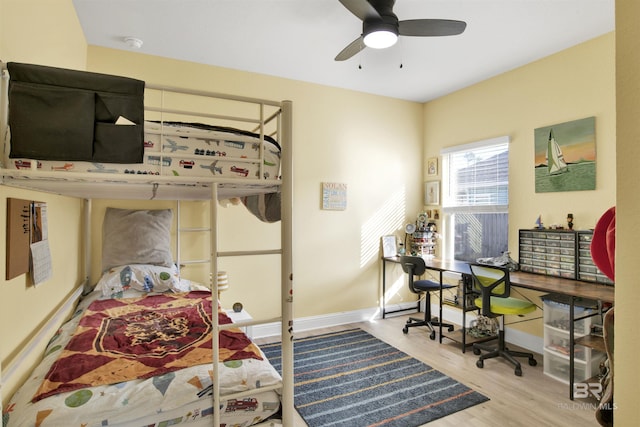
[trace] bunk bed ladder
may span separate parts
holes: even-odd
[[[182,225],[182,219],[181,214],[182,204],[180,200],[177,200],[176,219],[176,261],[178,268],[178,274],[182,276],[182,268],[189,265],[204,264],[209,264],[209,283],[206,285],[210,287],[213,280],[211,260],[209,256],[205,258],[187,259],[183,258],[182,241],[184,234],[191,234],[202,233],[210,235],[213,228],[209,227],[186,227]]]

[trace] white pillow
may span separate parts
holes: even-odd
[[[126,290],[133,289],[141,292],[150,293],[160,293],[168,291],[179,292],[186,292],[190,290],[188,284],[180,281],[176,267],[167,267],[151,265],[130,264],[112,268],[103,274],[96,287],[105,297],[116,298],[121,297]]]

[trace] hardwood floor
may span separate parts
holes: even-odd
[[[440,345],[437,338],[431,341],[426,328],[414,328],[406,335],[402,333],[402,328],[408,316],[399,316],[370,322],[362,322],[311,331],[296,333],[296,338],[358,327],[479,392],[484,394],[491,399],[486,402],[429,423],[428,427],[452,427],[469,426],[473,427],[538,426],[598,426],[594,413],[596,404],[594,400],[577,399],[569,400],[569,386],[544,375],[542,355],[535,355],[539,365],[530,367],[524,358],[522,365],[523,375],[519,377],[515,376],[511,365],[500,359],[487,360],[482,370],[475,365],[477,358],[469,346],[463,355],[460,345],[446,339]],[[295,427],[305,427],[306,423],[296,414]]]

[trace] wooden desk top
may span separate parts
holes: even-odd
[[[543,275],[518,271],[510,272],[510,279],[513,286],[545,292],[556,293],[613,303],[615,299],[615,290],[614,286],[576,280]]]
[[[519,271],[510,272],[510,279],[513,286],[534,290],[542,292],[555,293],[613,303],[615,299],[615,290],[614,286],[544,275]],[[424,258],[427,268],[432,270],[441,271],[449,271],[462,274],[470,274],[469,264],[463,261],[447,260],[436,258]],[[384,258],[384,260],[397,263],[400,262],[400,256]]]

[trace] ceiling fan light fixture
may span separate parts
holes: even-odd
[[[365,22],[364,25],[364,37],[363,35],[364,44],[368,47],[376,49],[384,49],[392,46],[397,42],[398,36],[398,29],[395,25],[383,22]]]
[[[365,35],[364,40],[365,46],[376,49],[382,49],[387,48],[393,46],[397,42],[398,36],[394,32],[383,30],[375,31]]]

